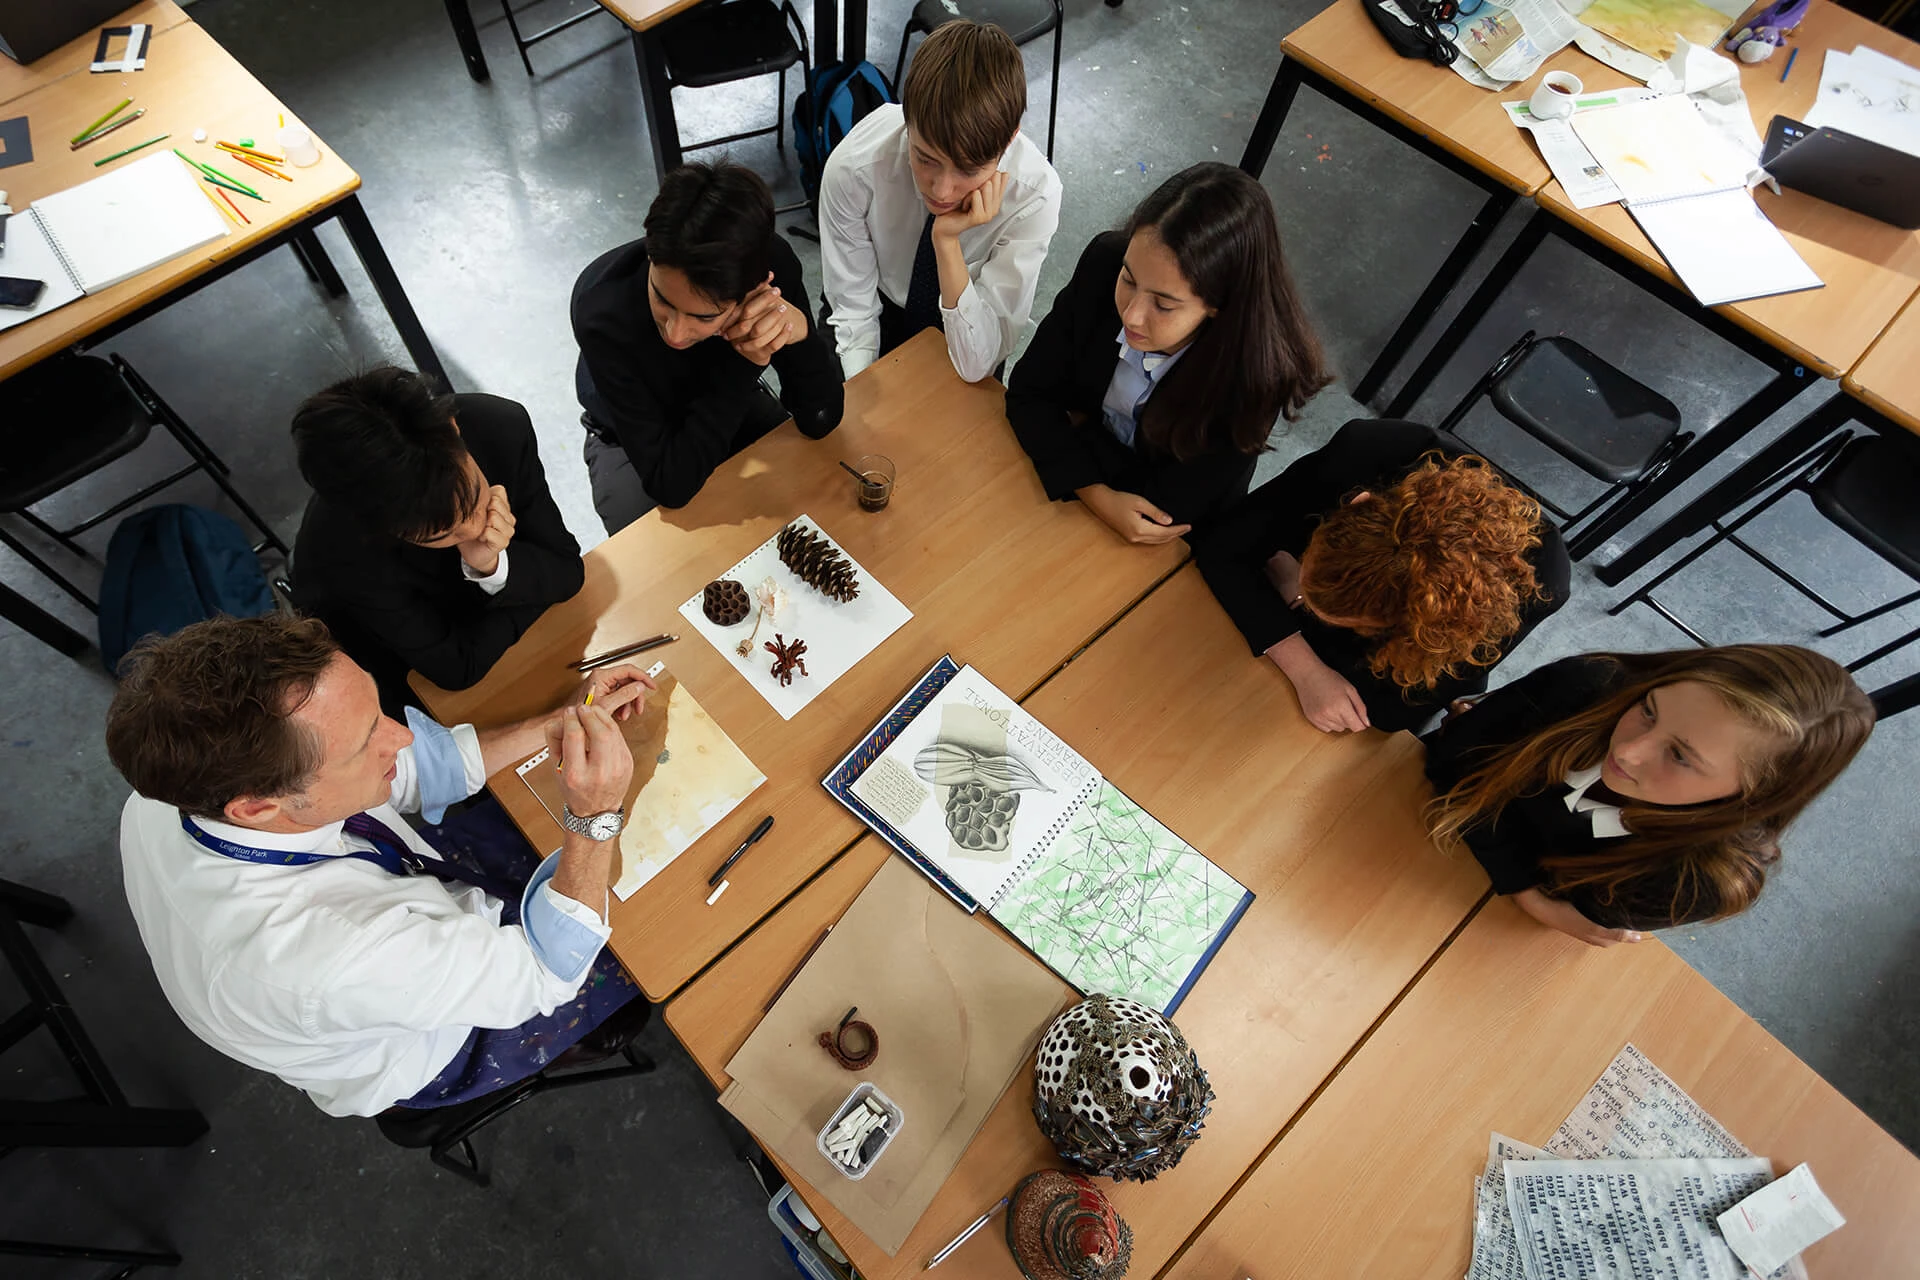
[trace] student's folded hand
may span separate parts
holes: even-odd
[[[1191,530],[1191,524],[1174,524],[1172,517],[1142,496],[1117,490],[1103,484],[1094,484],[1075,491],[1084,505],[1125,540],[1136,545],[1159,545],[1176,540]]]
[[[758,365],[766,366],[778,349],[807,337],[808,327],[803,310],[787,303],[770,278],[757,287],[739,304],[739,311],[725,332],[725,337],[738,353]]]
[[[1550,896],[1535,887],[1512,895],[1516,905],[1542,923],[1582,942],[1595,947],[1608,947],[1623,943],[1638,943],[1646,936],[1634,930],[1606,927],[1593,922],[1571,903]]]
[[[936,236],[956,238],[965,231],[985,224],[999,215],[1009,175],[1005,172],[996,170],[984,183],[962,199],[957,207],[935,218],[933,231]]]
[[[499,553],[509,547],[516,528],[516,521],[504,486],[494,485],[489,490],[486,524],[477,538],[458,544],[457,548],[462,559],[476,572],[484,576],[492,574],[498,565]]]
[[[1288,673],[1305,716],[1313,726],[1324,732],[1356,732],[1366,729],[1370,723],[1363,700],[1353,685],[1336,671],[1322,663],[1302,671]]]

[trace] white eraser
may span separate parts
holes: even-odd
[[[192,137],[196,143],[203,143],[207,140],[208,134],[203,128],[198,128],[194,130]]]
[[[1804,1162],[1717,1217],[1717,1222],[1727,1243],[1744,1264],[1760,1275],[1768,1275],[1845,1223],[1845,1219],[1817,1185],[1808,1166]]]

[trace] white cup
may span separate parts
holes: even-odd
[[[310,134],[305,128],[295,125],[288,125],[281,130],[280,144],[289,161],[295,166],[304,167],[311,166],[319,161],[320,154]]]
[[[1584,86],[1578,77],[1563,71],[1551,71],[1544,76],[1529,100],[1529,113],[1537,119],[1557,120],[1569,118],[1574,113],[1574,100],[1583,90]]]

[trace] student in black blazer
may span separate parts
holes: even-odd
[[[1088,247],[1012,373],[1006,396],[1008,419],[1052,500],[1076,498],[1124,539],[1137,544],[1164,544],[1211,520],[1244,493],[1278,416],[1292,417],[1331,377],[1286,270],[1270,200],[1258,182],[1226,164],[1201,164],[1176,174],[1142,202],[1123,231],[1102,233]]]
[[[1418,423],[1361,420],[1348,423],[1323,448],[1302,456],[1252,494],[1194,547],[1196,560],[1210,587],[1257,655],[1267,656],[1289,676],[1308,721],[1325,731],[1418,729],[1451,700],[1484,690],[1488,670],[1567,599],[1572,574],[1559,530],[1542,518],[1538,504],[1508,484],[1456,439]]]
[[[688,164],[667,175],[645,218],[646,237],[603,254],[584,270],[574,286],[570,314],[580,353],[575,376],[587,436],[582,444],[596,509],[610,535],[657,506],[679,507],[689,503],[721,463],[791,418],[804,435],[818,440],[839,425],[845,399],[840,366],[830,343],[814,326],[798,257],[774,228],[773,200],[759,176],[737,164]],[[769,365],[780,379],[778,398],[761,381]]]
[[[1793,646],[1751,645],[1646,654],[1597,654],[1561,659],[1453,711],[1442,727],[1426,737],[1426,771],[1440,795],[1428,808],[1429,825],[1442,848],[1466,847],[1488,872],[1494,890],[1545,925],[1597,946],[1640,940],[1640,931],[1721,918],[1743,911],[1760,893],[1786,827],[1848,764],[1872,732],[1873,704],[1842,667],[1821,655]]]
[[[548,489],[529,415],[519,403],[488,395],[435,396],[419,375],[387,366],[346,380],[309,398],[294,415],[293,434],[301,472],[315,491],[296,540],[293,581],[296,605],[326,622],[347,654],[374,677],[389,715],[414,702],[405,679],[413,669],[444,688],[463,689],[477,682],[548,606],[577,594],[585,578],[579,550]]]

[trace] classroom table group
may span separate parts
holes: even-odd
[[[611,947],[715,1088],[771,999],[892,853],[822,789],[821,777],[943,654],[974,666],[1162,821],[1253,891],[1255,900],[1176,1015],[1217,1093],[1203,1136],[1173,1172],[1109,1191],[1133,1233],[1133,1276],[1411,1278],[1461,1273],[1471,1244],[1470,1188],[1493,1130],[1542,1141],[1625,1043],[1634,1043],[1778,1171],[1807,1160],[1849,1222],[1807,1254],[1816,1276],[1920,1276],[1920,1163],[1657,941],[1599,951],[1539,926],[1493,895],[1473,859],[1440,853],[1424,833],[1421,746],[1408,734],[1323,735],[1303,719],[1284,675],[1248,652],[1179,545],[1130,547],[1076,504],[1049,502],[1006,422],[1000,385],[959,380],[937,335],[921,334],[848,384],[844,422],[824,443],[781,428],[724,464],[685,508],[655,510],[587,554],[585,588],[544,615],[477,686],[454,693],[413,678],[422,701],[441,722],[499,723],[547,710],[578,684],[570,663],[648,634],[680,632],[664,660],[768,779],[752,798],[613,911]],[[1363,400],[1378,394],[1516,202],[1534,202],[1523,231],[1392,401],[1402,414],[1545,237],[1579,246],[1756,354],[1777,376],[1689,450],[1691,476],[1815,378],[1836,379],[1836,400],[1799,427],[1798,442],[1852,414],[1880,429],[1920,430],[1920,239],[1791,193],[1763,204],[1828,287],[1704,311],[1693,306],[1622,209],[1574,210],[1492,96],[1427,63],[1393,57],[1355,4],[1343,0],[1293,34],[1242,165],[1258,173],[1302,84],[1325,94],[1476,183],[1488,198],[1359,386]],[[790,720],[782,718],[678,613],[702,587],[800,514],[809,515],[912,611],[913,619]],[[312,229],[338,218],[419,369],[445,382],[439,361],[358,201],[359,176],[322,143],[322,164],[299,172],[296,193],[226,239],[0,335],[0,377],[109,335],[264,253],[290,245],[330,294],[343,289]],[[24,68],[0,58],[0,107],[57,140],[123,89],[149,107],[156,132],[265,132],[286,109],[169,0],[143,0],[123,17],[155,27],[145,72],[89,75],[91,35]],[[907,1276],[1028,1172],[1058,1163],[1033,1122],[1025,1072],[1007,1089],[904,1247],[889,1256],[797,1178],[796,1188],[868,1280]],[[648,33],[691,0],[602,0],[634,33],[661,170],[679,160],[669,94]],[[1915,47],[1823,0],[1816,0],[1798,38],[1804,46],[1868,44],[1914,61]],[[89,177],[92,155],[46,144],[33,162],[3,173],[16,206]],[[535,848],[553,848],[560,830],[509,768],[488,785]],[[867,452],[891,456],[899,481],[884,511],[862,511],[839,460]],[[1818,61],[1782,84],[1764,67],[1743,79],[1757,117],[1805,110]],[[982,1234],[942,1264],[945,1276],[1016,1276],[996,1230]],[[708,873],[768,813],[777,825],[711,901]],[[467,0],[446,1],[471,73],[487,75]],[[1601,89],[1625,80],[1571,49],[1551,60]],[[1727,481],[1653,538],[1681,536],[1738,487]],[[816,59],[833,61],[840,11],[820,0]],[[846,4],[846,56],[864,52],[865,1]]]

